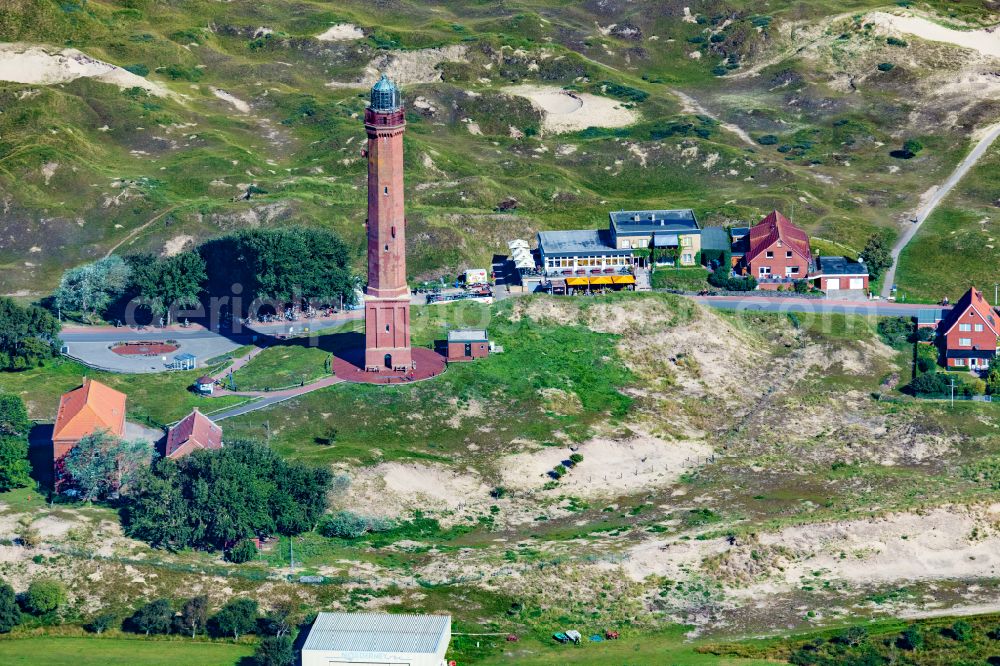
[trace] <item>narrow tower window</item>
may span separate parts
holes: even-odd
[[[384,188],[384,194],[387,195],[388,195],[388,188],[386,185]]]
[[[394,238],[396,237],[396,228],[397,227],[393,226],[391,228],[391,237]]]

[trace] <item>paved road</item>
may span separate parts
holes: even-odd
[[[868,316],[885,316],[912,317],[932,311],[944,312],[947,308],[936,305],[894,303],[881,301],[848,301],[817,299],[805,299],[770,297],[740,297],[717,296],[713,297],[694,297],[695,301],[714,308],[734,310],[774,312],[824,313],[849,314]]]
[[[899,239],[891,251],[892,264],[885,274],[882,289],[882,298],[888,298],[891,294],[891,289],[895,281],[895,275],[900,255],[903,250],[916,234],[923,223],[947,195],[979,160],[990,146],[1000,135],[1000,123],[991,127],[987,133],[959,165],[948,179],[916,213],[913,222]]]

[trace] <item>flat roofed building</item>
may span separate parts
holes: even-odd
[[[324,613],[319,613],[302,648],[302,666],[344,666],[348,665],[381,666],[445,666],[445,656],[451,637],[451,617],[444,615],[402,615],[378,613]]]
[[[612,244],[619,249],[646,248],[652,247],[661,249],[678,248],[678,260],[681,265],[695,265],[697,255],[701,250],[701,228],[693,211],[689,209],[663,210],[615,211],[609,213]]]
[[[595,272],[609,269],[613,272],[617,269],[633,266],[635,259],[631,249],[619,249],[613,244],[609,230],[574,230],[572,231],[543,231],[538,233],[538,242],[540,258],[546,273],[551,275]]]
[[[841,256],[821,256],[816,259],[816,268],[810,279],[815,281],[817,288],[826,292],[844,290],[851,290],[855,291],[868,289],[869,273],[865,264],[860,262],[852,261]]]
[[[487,357],[489,353],[489,346],[488,331],[484,329],[467,329],[463,330],[452,330],[447,333],[447,361],[467,361]]]

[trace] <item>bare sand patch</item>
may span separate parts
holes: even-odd
[[[944,506],[922,513],[909,512],[893,514],[873,519],[786,528],[780,532],[760,535],[762,544],[780,544],[798,553],[798,560],[785,568],[781,575],[786,583],[797,584],[802,577],[817,569],[828,572],[825,576],[857,583],[883,583],[902,580],[912,581],[982,577],[996,577],[1000,572],[1000,504],[976,507]]]
[[[525,97],[539,110],[543,113],[543,127],[546,131],[556,134],[583,130],[589,127],[623,127],[633,124],[639,120],[640,115],[636,110],[628,108],[622,103],[613,99],[591,94],[564,90],[558,87],[524,84],[503,89],[505,93]]]
[[[414,84],[440,82],[442,78],[438,65],[443,62],[463,60],[467,52],[467,47],[463,45],[452,45],[450,46],[409,51],[398,51],[382,54],[371,60],[359,77],[349,82],[332,81],[327,83],[328,87],[343,88],[354,88],[366,86],[378,79],[383,72],[401,86]]]
[[[454,524],[469,516],[476,517],[489,500],[489,489],[476,472],[469,470],[460,473],[440,465],[390,462],[362,470],[355,478],[348,493],[348,500],[344,503],[352,510],[362,514],[394,518],[407,517],[413,510],[420,510],[441,520],[443,525]]]
[[[231,105],[237,110],[242,113],[250,113],[250,105],[246,102],[223,90],[214,87],[210,89],[215,96]]]
[[[560,480],[555,493],[570,493],[582,497],[614,497],[649,488],[666,486],[676,481],[683,472],[695,466],[699,457],[703,459],[713,451],[706,443],[697,441],[668,442],[644,433],[636,433],[633,437],[626,439],[594,438],[580,445],[575,452],[583,456],[583,460],[570,469]],[[557,465],[565,462],[573,452],[567,448],[546,447],[534,451],[510,455],[501,460],[501,473],[505,487],[527,490],[538,490],[551,480],[547,473]]]
[[[163,86],[119,67],[93,58],[76,49],[21,43],[0,44],[0,80],[28,84],[52,84],[65,83],[81,78],[91,78],[123,88],[139,87],[157,96],[167,96],[171,93]]]
[[[981,54],[988,57],[1000,58],[1000,33],[996,33],[996,27],[976,30],[959,30],[947,27],[923,17],[908,13],[892,14],[885,12],[872,12],[865,17],[864,23],[873,23],[884,32],[909,34],[925,40],[948,43],[963,48],[977,51]]]
[[[167,257],[171,257],[181,253],[188,244],[194,241],[194,237],[190,235],[178,235],[166,241],[164,246],[163,255]]]
[[[315,37],[320,41],[351,41],[364,38],[364,32],[355,25],[348,23],[340,23],[332,26]]]

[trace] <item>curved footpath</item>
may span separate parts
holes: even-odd
[[[891,290],[895,280],[896,271],[901,253],[916,234],[924,222],[947,195],[979,160],[1000,134],[1000,123],[988,128],[986,133],[940,188],[935,191],[931,197],[914,215],[913,221],[891,250],[892,264],[884,275],[881,296],[887,299],[891,294]]]

